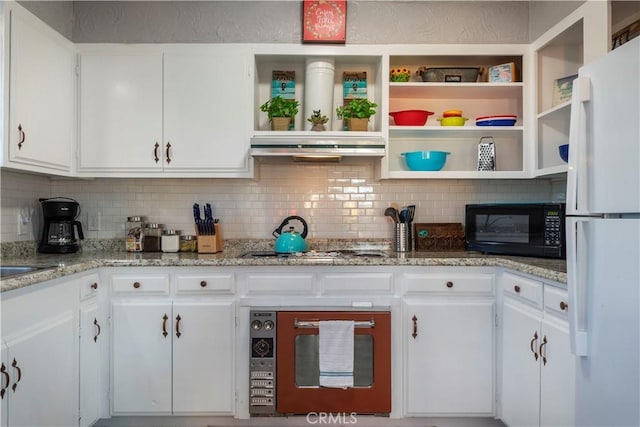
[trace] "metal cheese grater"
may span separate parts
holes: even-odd
[[[478,145],[478,162],[477,171],[496,171],[496,162],[495,143],[493,137],[481,137],[480,141]]]

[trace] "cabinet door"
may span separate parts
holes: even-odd
[[[9,161],[29,165],[33,165],[66,172],[70,170],[74,123],[74,60],[72,44],[26,12],[14,7],[10,11],[10,64],[9,79],[10,83],[9,128]]]
[[[249,142],[248,131],[252,109],[249,92],[252,84],[248,73],[247,54],[237,48],[232,49],[216,46],[213,52],[202,54],[180,53],[169,53],[164,55],[164,153],[169,155],[165,158],[164,169],[169,172],[185,171],[215,173],[247,173],[249,169]]]
[[[576,364],[575,357],[570,350],[570,342],[567,324],[553,323],[543,319],[542,326],[542,340],[540,344],[540,352],[542,359],[542,364],[540,369],[541,375],[540,406],[540,426],[569,426],[574,425],[574,398],[575,370]]]
[[[215,302],[174,302],[173,311],[173,321],[175,325],[173,336],[173,412],[177,414],[192,412],[213,412],[232,413],[234,404],[234,336],[235,326],[233,301]]]
[[[80,122],[78,171],[107,172],[158,172],[162,170],[162,55],[158,53],[104,54],[85,53],[80,56],[79,111]]]
[[[171,414],[171,343],[172,339],[171,302],[116,301],[112,302],[112,413],[138,413]]]
[[[505,300],[503,307],[503,348],[502,419],[508,426],[539,426],[539,396],[540,390],[539,349],[542,340],[540,328],[540,316],[530,312],[513,302]]]
[[[0,426],[4,427],[7,426],[8,419],[7,414],[9,391],[10,393],[11,378],[9,374],[10,370],[10,363],[8,362],[7,355],[8,351],[5,343],[1,341],[0,362],[1,366],[0,371]]]
[[[46,319],[30,328],[19,331],[7,339],[7,361],[11,383],[4,398],[8,400],[7,417],[9,426],[65,426],[78,425],[78,399],[77,376],[75,372],[75,366],[77,343],[74,336],[77,330],[73,310],[68,310],[55,317]]]
[[[405,306],[405,313],[407,357],[406,376],[407,386],[406,401],[406,413],[414,414],[492,414],[494,398],[493,382],[494,374],[494,338],[493,301],[471,302],[422,302],[406,301]],[[417,335],[413,338],[414,329]]]
[[[102,357],[101,346],[102,340],[106,338],[102,333],[104,323],[99,313],[98,305],[94,302],[83,306],[80,311],[80,426],[91,426],[100,416],[100,403],[102,391],[100,379],[100,370]]]

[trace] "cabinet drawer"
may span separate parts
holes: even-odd
[[[181,275],[177,277],[177,288],[176,292],[179,294],[184,293],[232,293],[234,290],[234,278],[233,274],[194,274],[192,275]]]
[[[100,286],[99,279],[97,274],[92,274],[92,275],[79,279],[80,293],[80,298],[82,301],[96,297]]]
[[[393,290],[393,275],[390,273],[347,273],[343,274],[326,274],[321,276],[319,280],[321,289],[323,294],[336,294],[355,293],[353,292],[368,294],[390,294]]]
[[[503,287],[505,294],[517,297],[516,298],[534,305],[537,308],[542,309],[543,286],[541,282],[508,273],[503,273]]]
[[[493,294],[493,280],[494,276],[491,274],[405,274],[403,278],[406,294],[419,293],[446,293]]]
[[[544,303],[545,313],[550,313],[564,320],[568,320],[568,312],[570,308],[568,305],[568,296],[567,291],[549,286],[544,286]]]
[[[169,293],[169,276],[166,274],[124,274],[120,275],[112,275],[112,288],[114,293],[122,292],[133,293],[144,293],[167,294]]]
[[[314,274],[288,274],[284,273],[282,274],[253,274],[247,277],[247,293],[251,295],[268,295],[279,294],[302,295],[307,295],[313,293]]]

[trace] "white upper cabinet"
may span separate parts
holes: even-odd
[[[5,62],[4,69],[5,79],[4,92],[5,122],[2,166],[57,175],[67,175],[71,172],[72,150],[74,139],[74,87],[75,81],[73,44],[17,4],[4,4],[4,42]]]
[[[608,2],[600,1],[588,1],[562,20],[539,38],[531,45],[535,64],[535,93],[533,99],[535,115],[535,124],[532,128],[532,140],[537,142],[537,149],[530,158],[535,162],[534,168],[536,176],[566,172],[568,166],[559,156],[559,146],[569,143],[570,108],[570,83],[581,66],[607,53],[610,41],[608,26],[609,18],[609,9]],[[562,96],[557,88],[563,84],[569,93],[569,97]]]
[[[79,84],[79,158],[78,167],[81,172],[90,171],[94,174],[126,172],[132,173],[161,172],[163,164],[162,135],[162,54],[158,52],[142,53],[143,52],[118,53],[114,52],[97,54],[85,53],[81,54],[79,59],[81,76]]]
[[[164,45],[131,47],[94,45],[83,49],[79,56],[80,71],[79,92],[79,158],[78,169],[81,175],[98,176],[165,176],[169,174],[187,177],[251,177],[252,166],[248,156],[249,142],[247,132],[250,114],[250,77],[245,47],[234,45],[183,46]]]

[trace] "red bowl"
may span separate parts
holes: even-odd
[[[429,111],[423,110],[403,110],[405,111],[391,112],[389,113],[393,118],[396,125],[401,126],[421,126],[425,125],[429,116],[435,114]]]

